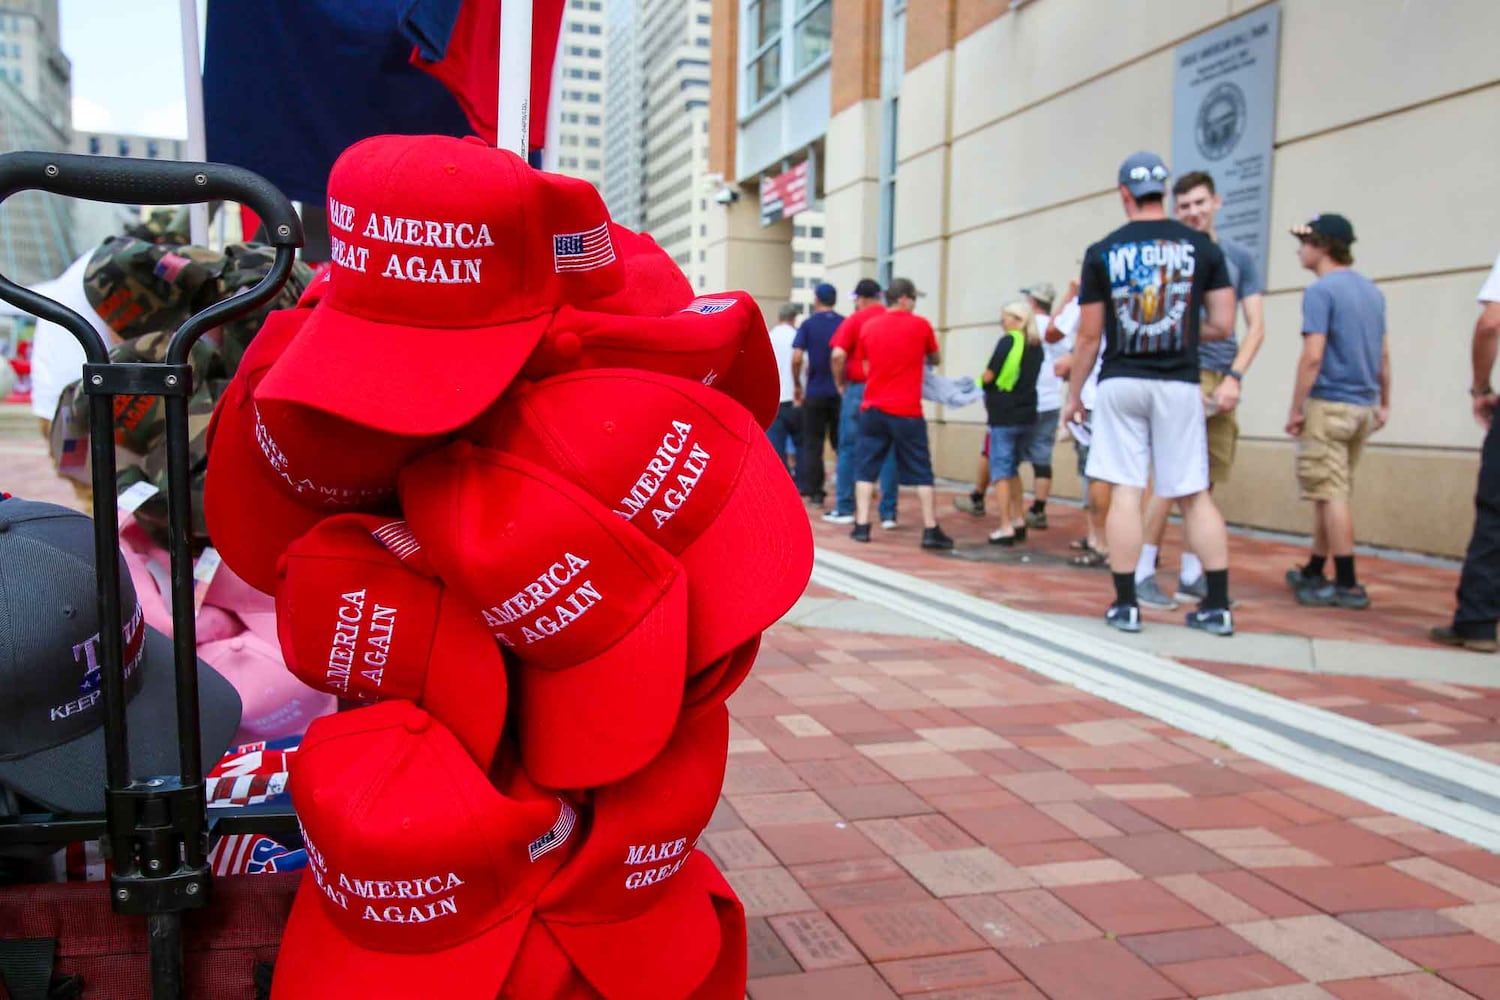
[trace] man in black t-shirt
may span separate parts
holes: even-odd
[[[1227,590],[1227,530],[1210,494],[1204,408],[1199,385],[1198,341],[1221,340],[1231,336],[1236,299],[1223,254],[1211,238],[1167,217],[1163,201],[1169,170],[1158,155],[1139,151],[1122,162],[1117,181],[1128,222],[1088,249],[1083,262],[1079,296],[1081,311],[1066,421],[1082,421],[1081,392],[1104,335],[1103,354],[1093,412],[1088,477],[1113,484],[1113,496],[1106,528],[1116,595],[1105,621],[1128,633],[1141,629],[1133,575],[1142,542],[1142,498],[1149,481],[1158,496],[1179,499],[1190,546],[1204,564],[1208,595],[1186,618],[1188,626],[1227,636],[1234,631]]]

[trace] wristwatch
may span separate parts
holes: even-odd
[[[1232,368],[1225,374],[1239,382],[1243,383],[1244,373],[1238,370]]]

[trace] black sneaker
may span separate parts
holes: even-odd
[[[1310,607],[1336,607],[1358,610],[1368,609],[1372,604],[1364,586],[1357,584],[1351,587],[1343,587],[1324,579],[1314,581],[1294,592],[1298,603]]]
[[[1294,594],[1304,588],[1328,583],[1324,576],[1309,577],[1305,576],[1301,567],[1294,567],[1286,571],[1285,578],[1288,587]]]
[[[871,540],[871,524],[861,524],[855,523],[850,533],[850,537],[857,542],[869,543]]]
[[[920,547],[925,549],[950,550],[954,547],[954,541],[944,533],[940,526],[924,529]],[[866,528],[868,535],[868,526]]]
[[[1105,619],[1107,624],[1121,631],[1132,633],[1137,633],[1141,631],[1140,608],[1134,604],[1113,604],[1106,610]]]
[[[1500,642],[1493,638],[1482,638],[1465,635],[1458,632],[1450,625],[1432,627],[1428,634],[1430,639],[1444,645],[1481,653],[1494,653],[1500,650]]]
[[[1231,636],[1234,632],[1232,613],[1229,609],[1206,609],[1201,608],[1188,612],[1185,617],[1186,625],[1190,628],[1205,631],[1218,636]]]
[[[1028,511],[1025,517],[1026,522],[1029,527],[1035,530],[1048,530],[1048,522],[1046,510],[1040,511]]]

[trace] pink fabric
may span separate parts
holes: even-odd
[[[243,707],[240,727],[233,740],[237,744],[300,735],[314,718],[336,711],[336,697],[306,686],[286,669],[276,634],[274,599],[250,587],[223,564],[214,577],[196,620],[197,651],[200,658],[229,680],[241,697]],[[166,550],[155,544],[133,519],[127,518],[120,531],[121,550],[147,624],[170,637],[173,623],[163,585],[170,586],[170,557]]]

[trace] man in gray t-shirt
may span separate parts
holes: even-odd
[[[1241,244],[1217,234],[1214,221],[1222,203],[1210,174],[1198,170],[1184,173],[1173,185],[1175,215],[1181,222],[1215,240],[1223,254],[1245,323],[1244,338],[1199,342],[1200,387],[1205,397],[1210,487],[1228,481],[1235,456],[1239,431],[1236,412],[1242,382],[1264,341],[1263,302],[1264,284],[1255,254]],[[1201,563],[1193,553],[1184,551],[1174,598],[1162,589],[1155,578],[1158,553],[1165,534],[1171,501],[1154,496],[1147,503],[1143,533],[1144,542],[1135,573],[1137,597],[1142,606],[1175,609],[1177,600],[1201,599],[1207,592]]]
[[[1297,471],[1302,497],[1315,503],[1315,528],[1310,561],[1288,572],[1287,580],[1300,604],[1311,606],[1368,607],[1370,602],[1364,587],[1358,583],[1354,565],[1354,530],[1350,505],[1354,472],[1368,436],[1385,425],[1389,415],[1390,367],[1383,295],[1371,281],[1351,269],[1354,228],[1345,217],[1327,212],[1291,230],[1299,240],[1298,261],[1318,277],[1304,292],[1302,324],[1303,343],[1286,431],[1297,439]],[[1323,570],[1331,553],[1337,573],[1332,584],[1324,578]]]

